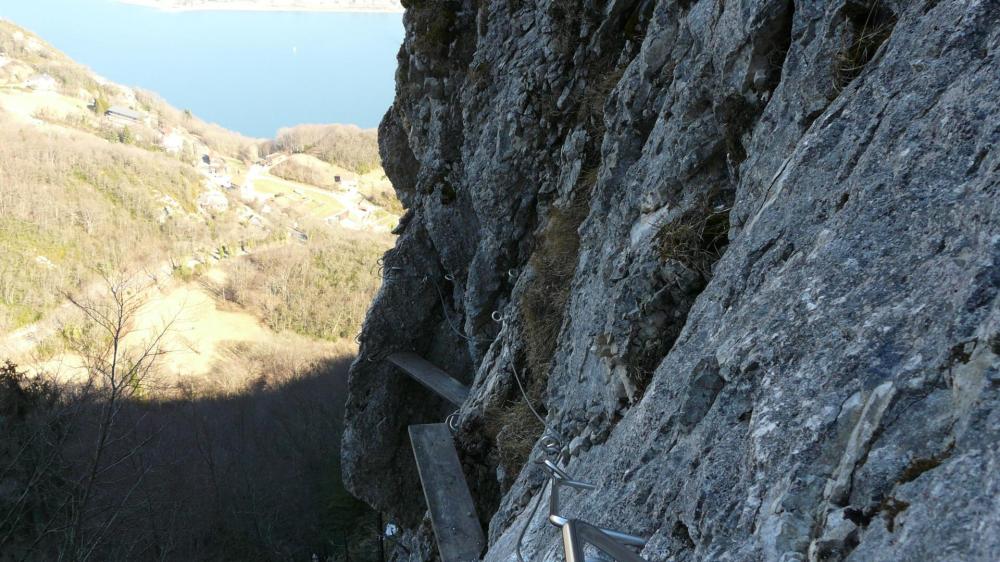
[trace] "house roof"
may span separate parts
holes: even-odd
[[[115,115],[138,121],[141,120],[142,116],[139,112],[130,109],[117,106],[112,106],[107,110],[106,115]]]

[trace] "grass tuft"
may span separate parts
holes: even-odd
[[[554,209],[550,215],[549,222],[541,236],[538,245],[529,262],[535,272],[536,277],[523,295],[521,301],[521,310],[525,326],[528,366],[532,378],[545,378],[556,346],[558,334],[562,324],[566,305],[569,298],[571,281],[575,272],[580,241],[578,229],[586,215],[587,207],[583,202],[578,202],[564,209]]]
[[[845,6],[845,16],[853,31],[852,35],[835,59],[834,66],[834,85],[837,92],[841,91],[856,78],[860,75],[865,66],[870,62],[879,48],[890,37],[896,22],[894,14],[880,6],[879,0],[873,0],[868,6],[849,3]]]
[[[711,278],[713,265],[718,261],[728,244],[728,234],[730,229],[729,209],[707,211],[700,209],[663,226],[657,237],[660,255],[662,261],[675,260],[703,276],[706,280]]]
[[[577,187],[577,195],[567,207],[553,209],[529,262],[536,275],[521,297],[520,305],[524,328],[523,334],[526,345],[527,370],[520,372],[528,397],[537,408],[542,408],[552,360],[565,314],[579,253],[580,239],[578,231],[589,210],[589,197],[597,179],[597,167],[585,170]],[[533,415],[527,402],[518,393],[517,399],[495,412],[487,414],[487,430],[495,437],[499,464],[510,474],[516,474],[525,463],[536,441],[545,429]]]
[[[535,417],[524,398],[506,404],[501,408],[487,412],[485,429],[487,434],[494,436],[495,446],[495,461],[509,475],[515,475],[521,470],[528,459],[535,443],[543,433],[544,427]],[[529,392],[540,397],[541,391]]]

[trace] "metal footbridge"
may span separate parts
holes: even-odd
[[[476,512],[474,502],[466,481],[448,423],[410,425],[409,434],[424,495],[429,511],[438,549],[443,562],[477,562],[486,548],[486,540]],[[584,547],[589,544],[621,562],[646,562],[629,547],[644,548],[646,541],[640,537],[594,526],[578,519],[564,517],[560,512],[560,489],[564,487],[580,490],[594,490],[595,486],[576,480],[559,467],[559,459],[565,457],[565,450],[556,439],[548,435],[543,438],[543,448],[554,460],[548,459],[538,462],[549,474],[549,523],[561,529],[567,562],[585,562]],[[460,408],[470,394],[470,389],[444,371],[411,351],[389,354],[386,359],[430,391]],[[530,516],[518,539],[517,556],[521,561],[520,546],[532,517]],[[532,511],[533,516],[544,494],[543,489]],[[523,389],[516,371],[518,386]]]

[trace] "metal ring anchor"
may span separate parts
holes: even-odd
[[[553,456],[558,456],[561,452],[563,447],[560,441],[552,435],[546,434],[541,438],[540,443],[542,450],[547,454]]]
[[[452,434],[456,434],[459,429],[459,419],[460,410],[456,410],[446,418],[446,424],[448,428]]]
[[[498,323],[502,322],[503,316],[502,318],[502,314],[498,311],[494,311],[491,315],[491,317],[493,321]]]

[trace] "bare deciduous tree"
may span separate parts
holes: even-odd
[[[145,301],[145,293],[151,282],[139,282],[131,275],[120,273],[101,273],[107,291],[103,299],[93,300],[67,295],[68,300],[92,322],[96,332],[89,340],[78,342],[76,351],[84,358],[88,374],[87,387],[97,396],[100,410],[97,428],[86,468],[78,485],[78,493],[72,502],[66,539],[68,551],[73,559],[83,562],[90,560],[117,521],[148,473],[148,469],[141,460],[141,452],[154,436],[136,439],[138,422],[123,415],[124,408],[130,400],[141,397],[159,359],[168,352],[163,346],[165,337],[176,321],[176,315],[143,341],[135,329],[136,318]],[[136,468],[130,476],[127,491],[112,505],[95,505],[94,499],[105,476],[120,476],[121,468]]]

